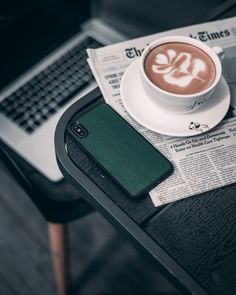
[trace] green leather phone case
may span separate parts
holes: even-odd
[[[70,126],[71,133],[78,143],[85,151],[92,158],[104,168],[113,179],[123,187],[131,196],[136,197],[141,195],[149,191],[170,174],[173,170],[173,165],[155,148],[115,111],[108,104],[102,103],[77,118]]]

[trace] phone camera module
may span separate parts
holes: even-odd
[[[72,129],[75,134],[79,137],[82,138],[87,136],[87,131],[81,124],[75,123],[72,125]]]

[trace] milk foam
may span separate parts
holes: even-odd
[[[170,43],[165,43],[153,48],[147,55],[144,64],[145,72],[150,80],[156,85],[166,91],[178,94],[189,94],[201,92],[206,89],[214,82],[216,71],[214,63],[209,55],[198,47],[186,43],[176,42],[168,42]]]
[[[152,65],[152,72],[159,74],[163,74],[163,78],[168,84],[175,85],[179,87],[188,87],[193,79],[198,79],[204,81],[204,79],[201,79],[198,75],[200,72],[206,70],[206,65],[204,61],[198,58],[194,58],[191,53],[183,52],[177,54],[175,50],[171,49],[167,49],[167,55],[163,54],[157,54],[155,58],[155,64]],[[179,60],[181,62],[178,64]]]

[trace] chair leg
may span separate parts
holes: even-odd
[[[52,257],[52,260],[55,277],[57,287],[58,291],[58,295],[68,295],[68,256],[67,249],[68,251],[67,244],[68,246],[67,234],[67,230],[66,225],[60,224],[48,223],[48,228],[50,244],[50,248]]]

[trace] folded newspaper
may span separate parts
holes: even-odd
[[[174,201],[230,184],[236,181],[236,17],[228,19],[191,26],[164,32],[131,40],[97,49],[88,49],[87,52],[89,57],[88,62],[106,102],[110,105],[160,151],[174,164],[175,171],[170,177],[160,184],[149,193],[154,205],[159,206]],[[224,48],[225,52],[225,57],[223,61],[223,74],[229,86],[231,98],[231,104],[226,117],[218,126],[211,131],[197,136],[184,138],[167,136],[154,132],[144,127],[135,121],[128,113],[122,103],[120,95],[120,82],[123,74],[129,65],[139,58],[144,48],[151,42],[161,37],[170,35],[180,35],[189,36],[197,39],[211,46],[220,46]]]

